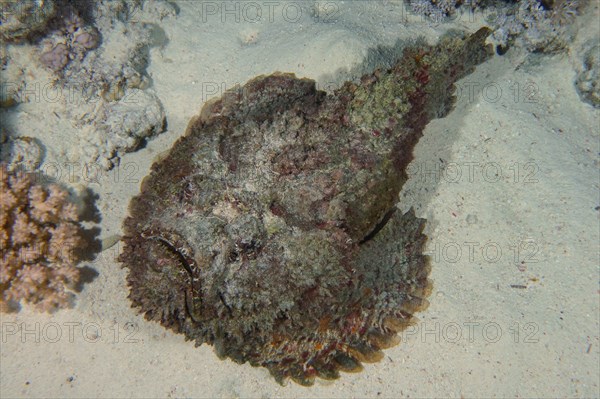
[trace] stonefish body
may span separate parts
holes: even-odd
[[[214,345],[219,356],[266,367],[281,382],[289,378],[308,386],[316,377],[337,378],[340,371],[357,371],[363,362],[379,361],[383,349],[398,343],[397,333],[411,323],[413,313],[426,307],[430,288],[428,259],[422,252],[426,238],[422,231],[425,223],[410,211],[403,215],[397,209],[398,194],[407,178],[405,171],[423,129],[431,119],[445,115],[451,109],[453,84],[491,54],[484,42],[489,31],[485,28],[470,36],[443,38],[437,46],[408,47],[394,68],[364,76],[358,84],[348,82],[332,94],[316,90],[314,81],[282,73],[258,77],[206,104],[165,158],[155,163],[149,176],[143,181],[140,194],[132,200],[124,228],[125,248],[119,259],[129,270],[130,299],[149,319],[155,320],[195,341]]]

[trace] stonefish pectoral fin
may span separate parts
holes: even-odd
[[[147,316],[199,343],[213,344],[219,356],[266,367],[281,383],[290,377],[301,384],[311,385],[316,377],[337,378],[340,371],[360,371],[361,363],[379,361],[383,349],[398,343],[397,333],[413,322],[413,313],[425,309],[431,286],[429,279],[430,266],[423,250],[426,239],[422,232],[425,222],[411,211],[403,215],[395,207],[399,192],[407,178],[405,170],[412,157],[412,151],[427,123],[451,110],[453,84],[492,54],[485,41],[489,31],[485,28],[468,37],[443,38],[437,46],[407,48],[394,68],[364,76],[359,84],[347,82],[331,95],[317,90],[314,81],[283,73],[257,77],[207,104],[166,156],[155,164],[130,206],[130,215],[124,223],[124,249],[119,259],[129,270],[130,300]]]

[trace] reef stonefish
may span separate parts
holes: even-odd
[[[267,368],[280,383],[290,378],[306,386],[317,378],[336,379],[341,371],[360,371],[362,362],[375,362],[382,358],[382,350],[399,342],[398,333],[412,322],[414,312],[425,309],[431,288],[429,259],[422,253],[426,239],[422,231],[426,220],[417,218],[412,210],[403,215],[396,207],[415,145],[429,120],[443,116],[452,108],[454,83],[491,55],[490,47],[484,43],[489,31],[485,28],[467,37],[445,37],[435,46],[411,46],[392,68],[365,75],[359,83],[347,82],[330,95],[316,89],[315,82],[285,73],[260,76],[206,104],[165,158],[155,163],[130,206],[130,215],[124,223],[124,249],[119,259],[129,270],[130,299],[146,316],[200,344],[211,343],[219,356]]]

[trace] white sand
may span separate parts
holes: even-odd
[[[403,336],[403,344],[388,350],[382,363],[367,365],[361,374],[345,374],[334,382],[319,381],[309,389],[294,384],[280,387],[265,370],[218,359],[210,346],[197,347],[154,323],[147,322],[130,307],[124,272],[116,261],[119,244],[104,252],[90,265],[99,275],[79,294],[75,308],[46,316],[25,307],[17,314],[1,314],[0,397],[195,397],[218,398],[243,397],[371,398],[424,397],[599,397],[599,311],[598,268],[599,218],[598,111],[580,101],[573,87],[575,54],[539,58],[539,65],[525,60],[525,54],[513,51],[502,57],[494,57],[461,82],[462,94],[453,113],[430,124],[416,150],[410,178],[400,196],[403,210],[414,205],[418,215],[428,218],[429,251],[433,259],[431,308],[418,315],[422,322]],[[154,157],[171,146],[209,95],[221,95],[214,87],[230,87],[261,74],[284,70],[317,80],[325,88],[347,77],[374,46],[393,46],[396,40],[423,34],[433,41],[446,26],[420,25],[395,2],[337,2],[334,20],[318,22],[305,15],[299,23],[285,22],[276,6],[273,23],[236,23],[232,15],[222,24],[220,14],[201,20],[199,2],[180,2],[180,16],[159,22],[170,41],[165,47],[152,49],[149,73],[167,112],[168,130],[139,151],[122,157],[121,166],[88,186],[99,195],[97,205],[102,215],[101,239],[118,234],[131,197],[138,193],[140,179],[147,174]],[[580,21],[585,24],[574,46],[598,34],[597,9]],[[466,22],[457,24],[474,31],[480,25]],[[468,87],[478,88],[470,99]],[[372,62],[391,61],[384,56]],[[407,28],[405,17],[414,21]]]

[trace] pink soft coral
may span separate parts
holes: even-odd
[[[81,243],[81,233],[76,206],[68,200],[68,193],[57,185],[43,186],[35,183],[35,175],[9,172],[3,164],[0,169],[0,308],[6,309],[9,301],[24,301],[35,305],[39,310],[48,311],[67,305],[72,294],[66,289],[73,286],[79,280],[79,270],[76,266],[77,260],[76,252]]]

